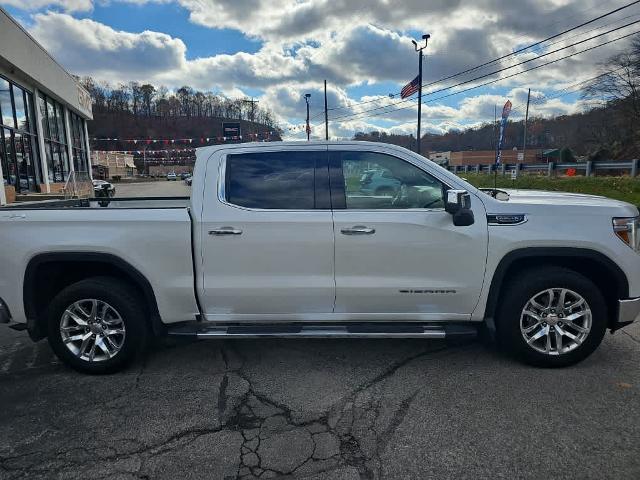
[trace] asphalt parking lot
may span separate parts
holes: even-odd
[[[450,479],[505,478],[640,479],[640,324],[606,337],[601,347],[583,363],[563,370],[536,369],[515,362],[478,340],[456,344],[422,340],[273,340],[194,341],[165,339],[156,342],[127,372],[99,378],[78,374],[57,363],[46,341],[33,344],[25,333],[0,327],[0,479],[27,478],[196,479],[276,478],[343,479]],[[179,190],[180,181],[165,188],[159,183],[125,187],[149,195],[157,188]]]
[[[254,340],[177,342],[169,339],[155,346],[129,371],[104,378],[76,374],[56,362],[46,342],[32,344],[24,334],[1,328],[0,335],[0,478],[208,478],[212,479],[289,477],[322,479],[427,478],[589,478],[636,479],[640,477],[640,373],[640,325],[607,338],[596,354],[577,366],[562,370],[541,370],[520,365],[478,342],[450,346],[440,341],[406,340]]]
[[[170,196],[189,196],[192,188],[188,186],[182,180],[172,181],[167,181],[163,179],[155,181],[135,183],[118,183],[114,184],[116,188],[116,197],[147,197]]]

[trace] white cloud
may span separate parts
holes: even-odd
[[[67,14],[49,12],[45,14],[36,14],[31,32],[65,67],[75,73],[82,75],[89,74],[107,80],[132,80],[152,77],[163,72],[184,68],[186,48],[182,41],[162,33],[147,31],[137,34],[119,31],[89,19],[77,19]]]
[[[175,2],[189,10],[191,22],[215,29],[230,28],[263,41],[256,53],[221,54],[189,60],[182,40],[163,33],[148,31],[137,33],[119,31],[95,21],[54,12],[39,13],[33,16],[32,34],[63,64],[74,73],[89,74],[112,83],[136,80],[176,87],[186,84],[201,89],[211,89],[239,96],[248,89],[262,91],[261,105],[271,108],[284,125],[304,117],[304,92],[312,93],[312,116],[321,106],[323,78],[329,81],[329,102],[333,116],[360,114],[332,122],[332,135],[341,136],[360,130],[378,129],[389,132],[413,132],[416,112],[415,101],[398,103],[399,98],[377,97],[348,98],[348,87],[386,82],[396,91],[416,74],[417,58],[410,41],[412,34],[426,27],[432,35],[425,53],[424,80],[429,83],[467,69],[601,13],[596,0],[523,0],[516,2],[505,0],[363,0],[359,2],[347,0],[94,0],[102,4],[121,2],[137,4]],[[492,119],[494,106],[503,104],[507,96],[514,102],[513,119],[523,115],[528,85],[534,87],[535,115],[555,115],[575,112],[584,106],[582,102],[568,102],[561,98],[545,99],[542,94],[594,76],[597,63],[622,47],[620,42],[495,84],[503,94],[505,87],[512,90],[505,95],[471,91],[447,99],[453,106],[443,105],[439,97],[468,87],[474,83],[429,96],[429,92],[482,75],[537,55],[530,53],[500,61],[425,89],[427,104],[422,107],[426,131],[442,131]],[[69,11],[91,10],[92,0],[0,0],[29,10],[52,6]],[[562,56],[564,52],[503,72],[504,76]],[[553,48],[559,48],[583,37],[558,42]],[[500,77],[491,74],[485,81]]]
[[[5,5],[22,9],[24,10],[33,11],[48,7],[57,7],[67,12],[82,12],[91,11],[93,8],[93,4],[92,0],[0,0],[0,5]]]

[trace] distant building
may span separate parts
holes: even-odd
[[[540,155],[544,160],[546,162],[558,162],[560,159],[560,153],[561,155],[560,149],[547,149],[542,151]]]
[[[444,165],[449,163],[450,159],[451,151],[445,151],[441,152],[433,151],[428,153],[427,158],[440,165]]]
[[[93,151],[91,154],[91,160],[93,175],[94,178],[103,179],[109,179],[129,177],[134,175],[135,168],[133,155],[107,151]]]
[[[495,164],[496,151],[490,150],[488,151],[468,151],[450,152],[450,158],[449,165],[453,166],[476,165],[486,165]],[[524,163],[528,164],[537,163],[546,163],[546,160],[540,157],[538,153],[534,150],[527,150],[525,159],[520,159],[517,153],[523,153],[513,150],[502,150],[501,163],[508,164]]]
[[[86,121],[92,119],[91,99],[87,91],[39,44],[4,10],[0,7],[0,178],[0,204],[9,203],[15,199],[16,194],[61,192],[71,174],[75,171],[74,182],[82,177],[88,182],[90,169],[89,150]]]

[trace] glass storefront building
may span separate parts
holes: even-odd
[[[41,180],[40,161],[35,122],[34,124],[33,99],[32,94],[19,86],[0,76],[0,160],[2,164],[3,179],[5,184],[14,186],[17,192],[27,190],[35,191]]]
[[[16,195],[35,193],[50,194],[60,192],[72,174],[87,176],[91,173],[86,121],[92,119],[90,97],[73,76],[61,66],[0,6],[0,169],[2,180],[0,187],[0,204],[12,201]]]

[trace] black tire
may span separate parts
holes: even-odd
[[[551,266],[545,266],[527,270],[516,277],[509,280],[509,285],[502,291],[496,318],[497,338],[499,346],[526,364],[542,367],[565,367],[580,362],[594,352],[601,342],[606,331],[608,315],[605,301],[602,294],[596,285],[583,275],[569,269]],[[583,342],[572,350],[558,355],[551,355],[539,352],[528,344],[521,331],[520,324],[521,315],[528,301],[538,293],[551,288],[566,288],[580,295],[587,303],[591,311],[591,328]]]
[[[47,309],[48,331],[48,340],[51,347],[61,361],[72,368],[83,373],[96,374],[108,374],[118,372],[130,364],[145,348],[148,334],[147,330],[145,309],[142,301],[135,293],[131,286],[126,283],[110,277],[93,277],[78,282],[63,289],[52,301]],[[111,358],[100,361],[92,362],[80,358],[70,351],[63,341],[60,327],[65,310],[77,301],[85,299],[94,299],[105,302],[116,310],[122,319],[126,333],[120,350]]]

